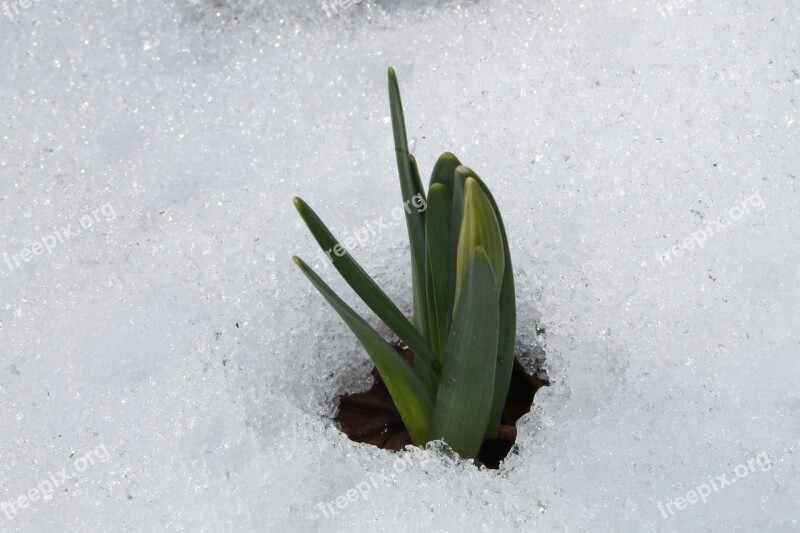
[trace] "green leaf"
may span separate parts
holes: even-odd
[[[427,331],[430,345],[440,362],[444,354],[441,349],[441,340],[438,322],[438,316],[434,291],[433,276],[429,261],[426,265],[426,299],[428,306],[427,314],[428,320],[428,324]]]
[[[433,345],[440,359],[443,357],[452,319],[453,294],[455,287],[454,279],[455,267],[454,239],[451,234],[452,202],[452,189],[439,181],[431,185],[428,192],[428,205],[426,227],[426,239],[429,273],[429,305],[431,309],[431,330],[436,332],[436,339],[438,343]]]
[[[425,315],[427,309],[425,276],[426,271],[425,244],[425,213],[413,208],[411,203],[416,196],[418,204],[425,200],[425,195],[418,173],[415,169],[416,165],[408,150],[405,122],[396,74],[390,67],[388,71],[389,85],[389,94],[391,117],[397,164],[400,181],[402,197],[411,250],[414,321],[421,333],[425,335],[428,321]]]
[[[433,389],[440,373],[440,363],[425,339],[382,290],[337,240],[314,211],[301,199],[295,196],[294,205],[321,248],[332,261],[334,266],[350,286],[372,311],[408,345],[415,355],[415,368],[419,370],[424,381]]]
[[[504,279],[499,299],[500,325],[498,340],[493,403],[489,423],[487,428],[486,439],[496,439],[509,389],[515,359],[516,341],[516,310],[515,289],[512,270],[509,256],[507,253]]]
[[[462,164],[455,155],[449,152],[444,152],[437,160],[434,166],[429,183],[429,188],[436,183],[440,183],[452,189],[454,185],[455,170]]]
[[[426,263],[425,243],[423,233],[422,270],[418,270],[419,266],[416,260],[412,258],[412,282],[414,313],[414,318],[418,329],[424,337],[430,340],[432,334],[428,331],[429,323],[429,309],[427,300]],[[425,202],[424,193],[420,192],[412,198],[412,203],[403,203],[407,218],[411,216],[423,216],[423,231],[426,224],[426,214],[421,205],[427,207],[427,202]],[[418,190],[422,191],[422,185],[415,157],[409,154],[409,159],[413,180]]]
[[[463,457],[472,458],[477,456],[483,441],[489,418],[493,399],[495,364],[494,356],[498,341],[499,321],[498,297],[495,287],[494,276],[486,252],[478,246],[472,255],[465,279],[462,296],[457,305],[447,345],[433,419],[432,438],[444,440]]]
[[[457,305],[470,259],[474,249],[479,246],[485,250],[494,275],[497,293],[501,290],[504,273],[505,261],[503,246],[503,241],[498,222],[491,204],[477,181],[471,177],[467,177],[465,185],[464,213],[459,238],[457,253],[456,278],[456,293],[455,300]]]
[[[371,358],[387,387],[414,444],[422,445],[429,441],[433,414],[433,399],[426,387],[402,357],[362,318],[334,293],[326,283],[298,257],[292,258],[311,282],[326,299],[357,337]]]
[[[426,219],[426,244],[428,256],[428,265],[430,269],[432,262],[438,265],[429,280],[431,284],[429,298],[429,307],[436,309],[436,324],[439,339],[438,352],[442,357],[449,332],[454,307],[456,253],[461,222],[461,211],[456,215],[454,202],[456,179],[456,170],[461,164],[455,155],[446,151],[438,158],[431,175],[429,189],[428,209]],[[437,185],[445,187],[448,206],[431,208],[431,191]],[[434,246],[430,245],[432,224],[435,235]],[[432,304],[430,298],[437,298]],[[463,178],[459,180],[463,188]],[[442,203],[439,199],[433,203]],[[460,200],[463,204],[463,193]],[[441,268],[443,260],[445,268]],[[431,222],[432,217],[437,219]],[[434,253],[437,257],[431,258]]]
[[[501,233],[505,262],[505,266],[502,287],[499,298],[500,318],[500,326],[497,353],[497,362],[495,374],[495,388],[492,412],[487,430],[486,438],[491,439],[496,438],[509,388],[515,357],[516,335],[516,304],[514,278],[509,244],[501,214],[494,198],[487,186],[473,171],[465,167],[461,167],[459,174],[470,177],[478,182],[493,208]]]
[[[457,261],[457,256],[458,242],[463,221],[464,207],[465,183],[470,171],[466,166],[458,166],[454,172],[453,189],[452,217],[451,224],[453,272],[452,270],[453,286],[453,306],[455,303],[455,265]]]

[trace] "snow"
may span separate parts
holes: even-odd
[[[205,0],[102,2],[37,0],[0,20],[0,129],[0,323],[0,531],[629,531],[800,531],[800,293],[798,51],[800,5],[789,0],[744,3],[617,0],[612,2],[365,0],[328,17],[318,2]],[[553,386],[537,393],[534,411],[520,422],[518,448],[496,472],[455,461],[437,447],[394,454],[350,442],[331,423],[339,394],[369,387],[370,364],[354,338],[288,259],[295,253],[308,260],[362,312],[365,308],[325,264],[290,202],[301,195],[342,237],[383,216],[388,225],[354,254],[404,310],[410,309],[410,273],[405,228],[390,216],[400,202],[388,116],[385,69],[392,64],[398,72],[414,151],[425,175],[441,151],[451,150],[489,182],[506,220],[517,275],[521,339],[530,346],[537,325],[545,328],[546,370]]]

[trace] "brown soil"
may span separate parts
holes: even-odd
[[[411,443],[410,437],[393,402],[389,393],[376,369],[372,371],[375,381],[373,387],[366,392],[340,396],[340,410],[335,419],[341,430],[352,440],[357,442],[371,444],[384,449],[398,451]],[[517,420],[530,411],[535,393],[540,388],[549,384],[546,381],[528,373],[519,361],[515,359],[509,391],[504,410],[498,438],[485,441],[478,458],[478,462],[489,468],[497,468],[512,448],[517,436],[516,425]],[[410,364],[413,360],[413,352],[398,342],[394,347]]]

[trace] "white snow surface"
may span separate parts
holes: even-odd
[[[0,17],[0,220],[0,531],[453,531],[601,532],[605,531],[800,532],[800,56],[800,5],[796,0],[722,1],[365,0],[328,17],[318,1],[131,0],[37,0]],[[400,201],[388,113],[386,67],[398,70],[412,146],[425,176],[440,153],[449,149],[491,186],[508,226],[518,290],[520,343],[529,346],[542,326],[550,387],[538,392],[533,412],[520,420],[518,446],[496,472],[452,461],[438,448],[392,453],[349,441],[332,422],[340,394],[367,389],[371,364],[351,333],[289,260],[295,253],[306,259],[375,325],[377,321],[324,261],[290,202],[298,194],[343,238],[382,216],[388,225],[353,253],[405,311],[410,309],[410,263],[405,225],[390,216]]]

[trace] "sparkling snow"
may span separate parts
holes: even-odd
[[[318,0],[28,1],[18,0],[0,18],[0,222],[0,531],[538,531],[567,533],[605,531],[800,531],[800,56],[800,4],[792,0],[725,2],[717,0],[509,1],[363,0],[328,16]],[[295,253],[308,260],[361,311],[366,310],[322,258],[290,202],[299,194],[343,237],[382,217],[387,225],[354,254],[406,311],[410,308],[410,271],[404,225],[390,215],[400,202],[388,116],[385,69],[392,64],[398,72],[414,151],[425,175],[441,151],[451,150],[490,183],[507,223],[518,286],[521,343],[529,346],[542,326],[550,388],[539,391],[533,412],[520,421],[518,448],[497,472],[456,461],[438,447],[395,454],[352,443],[332,425],[338,394],[367,388],[371,365],[354,338],[288,258]]]

